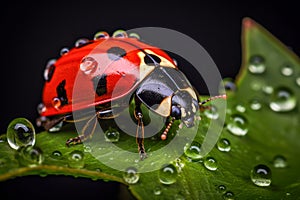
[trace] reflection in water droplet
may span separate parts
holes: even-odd
[[[80,38],[82,39],[78,39],[75,43],[75,47],[78,48],[89,43],[89,40],[85,38]]]
[[[227,126],[227,129],[233,134],[239,136],[243,136],[247,134],[248,130],[247,125],[248,127],[248,123],[245,117],[242,116],[237,114],[235,114],[230,117],[230,120]]]
[[[288,65],[284,65],[281,69],[281,74],[285,76],[291,76],[292,75],[294,71],[292,67]]]
[[[295,97],[293,92],[287,88],[283,87],[279,87],[281,88],[277,88],[271,98],[271,101],[269,105],[272,110],[276,112],[285,112],[293,110],[296,106],[297,102],[296,97]]]
[[[226,191],[226,186],[222,185],[219,185],[217,188],[218,192],[223,193]]]
[[[30,121],[24,118],[17,118],[13,120],[12,120],[8,126],[7,131],[7,140],[10,147],[16,150],[18,150],[20,147],[29,146],[27,145],[32,146],[35,144],[36,136],[34,127]]]
[[[127,31],[122,30],[118,30],[113,33],[112,37],[117,38],[127,38],[128,36],[126,32]]]
[[[205,116],[211,119],[218,119],[219,115],[218,111],[216,107],[217,106],[212,105],[209,109],[205,109],[204,114]]]
[[[166,164],[168,165],[165,165],[160,169],[159,174],[159,181],[164,184],[169,185],[175,183],[177,178],[177,174],[178,174],[176,169],[174,165],[170,164]]]
[[[119,140],[120,134],[116,129],[110,128],[104,133],[105,141],[110,142],[118,142]]]
[[[265,165],[260,164],[260,165],[255,166],[251,171],[251,179],[254,184],[258,186],[269,186],[271,183],[271,172],[270,168]]]
[[[260,110],[262,106],[260,102],[257,100],[255,99],[251,101],[250,104],[250,108],[253,110]]]
[[[88,75],[95,72],[97,68],[98,64],[96,60],[92,57],[86,57],[81,61],[80,66],[80,70],[85,73],[84,74]]]
[[[65,47],[66,48],[62,48],[60,52],[61,57],[62,56],[68,53],[69,51],[69,49]]]
[[[101,31],[97,33],[94,35],[94,40],[107,39],[110,37],[108,33],[104,31]]]
[[[201,144],[195,141],[194,141],[190,144],[186,144],[184,148],[184,151],[185,155],[193,160],[197,160],[201,158],[202,158],[201,153]]]
[[[153,191],[154,195],[160,195],[162,192],[162,190],[160,186],[156,186]]]
[[[234,200],[234,193],[230,191],[228,191],[224,194],[223,195],[223,199],[226,200]]]
[[[253,55],[255,56],[251,56],[249,60],[249,64],[248,68],[251,73],[256,74],[261,74],[266,70],[265,61],[263,57],[259,55]]]
[[[55,68],[56,59],[51,59],[47,62],[46,67],[44,71],[44,78],[46,81],[50,81],[53,75]]]
[[[231,78],[224,78],[220,84],[219,91],[220,94],[224,94],[230,92],[235,92],[236,90],[237,89],[233,79]]]
[[[287,166],[287,162],[285,157],[281,155],[276,155],[273,160],[273,164],[275,168],[285,168]]]
[[[44,157],[42,151],[38,147],[28,146],[22,146],[19,150],[18,148],[19,154],[19,159],[18,159],[20,164],[22,165],[31,167],[36,166],[42,164]]]
[[[62,153],[60,151],[56,150],[52,152],[51,157],[56,159],[60,159],[62,157]]]
[[[83,168],[84,166],[84,153],[82,151],[78,150],[75,150],[71,152],[68,157],[68,163],[69,167],[74,168]]]
[[[230,142],[229,140],[225,138],[221,138],[218,142],[217,145],[218,149],[223,152],[229,152],[231,149]]]
[[[130,33],[129,36],[131,38],[140,39],[140,36],[136,33]]]
[[[207,157],[204,161],[204,165],[206,168],[207,169],[213,171],[217,170],[218,167],[217,162],[213,157]]]
[[[124,181],[128,183],[129,184],[136,184],[139,180],[139,174],[137,173],[137,169],[133,167],[128,167],[123,174],[123,177]]]
[[[246,111],[246,107],[240,104],[236,105],[236,110],[239,112],[244,113]]]

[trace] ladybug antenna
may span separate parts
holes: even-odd
[[[224,94],[222,95],[214,96],[207,99],[199,103],[199,105],[200,107],[208,102],[213,100],[223,98],[221,99],[226,99],[227,98],[226,94]]]
[[[169,130],[174,122],[175,118],[176,117],[172,117],[170,122],[169,122],[162,135],[161,136],[161,140],[166,140],[167,138],[167,133],[168,135]]]

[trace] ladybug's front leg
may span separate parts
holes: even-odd
[[[140,107],[140,103],[137,103],[140,101],[136,101],[136,107],[135,108],[134,114],[136,119],[138,123],[136,133],[136,141],[138,145],[138,149],[140,156],[141,161],[147,157],[146,151],[145,153],[144,142],[144,131],[143,116]]]

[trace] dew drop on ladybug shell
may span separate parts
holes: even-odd
[[[126,31],[122,30],[118,30],[114,32],[112,36],[114,38],[127,38],[128,37],[128,33],[127,35]]]
[[[43,103],[39,103],[41,104],[38,104],[37,109],[38,113],[40,114],[46,111],[46,108],[44,104]]]
[[[54,72],[55,66],[54,64],[56,63],[56,59],[53,59],[49,60],[44,71],[44,79],[49,82],[50,81],[52,77]]]
[[[52,103],[53,107],[58,110],[59,109],[60,109],[61,104],[61,100],[59,98],[55,97],[54,99],[53,97]]]
[[[97,32],[94,36],[94,40],[104,39],[108,39],[110,37],[108,33],[104,31],[99,31],[101,32]]]
[[[129,33],[129,38],[141,39],[140,38],[140,36],[136,33]]]
[[[80,38],[82,39],[78,39],[75,43],[75,47],[77,47],[77,48],[82,46],[90,42],[89,41],[89,40],[85,38]]]
[[[61,49],[60,54],[62,56],[68,53],[69,51],[70,50],[66,47],[65,47]]]
[[[88,57],[84,58],[81,62],[80,66],[80,70],[83,72],[87,75],[92,73],[95,72],[96,69],[98,65],[97,61],[92,57]]]

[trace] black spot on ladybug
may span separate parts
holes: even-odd
[[[111,48],[107,50],[108,55],[109,59],[114,61],[118,60],[122,57],[126,55],[126,51],[123,49],[119,47],[111,47]]]
[[[68,104],[68,100],[66,90],[65,91],[66,80],[64,80],[57,86],[56,90],[57,94],[57,98],[59,98],[61,102],[61,106]]]
[[[161,61],[161,59],[157,56],[153,54],[146,54],[146,57],[145,55],[144,60],[145,64],[150,65],[156,65],[160,63]]]
[[[107,81],[106,79],[107,75],[105,74],[101,75],[100,77],[100,75],[96,76],[92,79],[94,87],[94,89],[97,95],[100,96],[107,93]]]
[[[47,82],[51,82],[50,81],[54,73],[55,69],[55,65],[53,64],[51,64],[48,69],[47,80]]]

